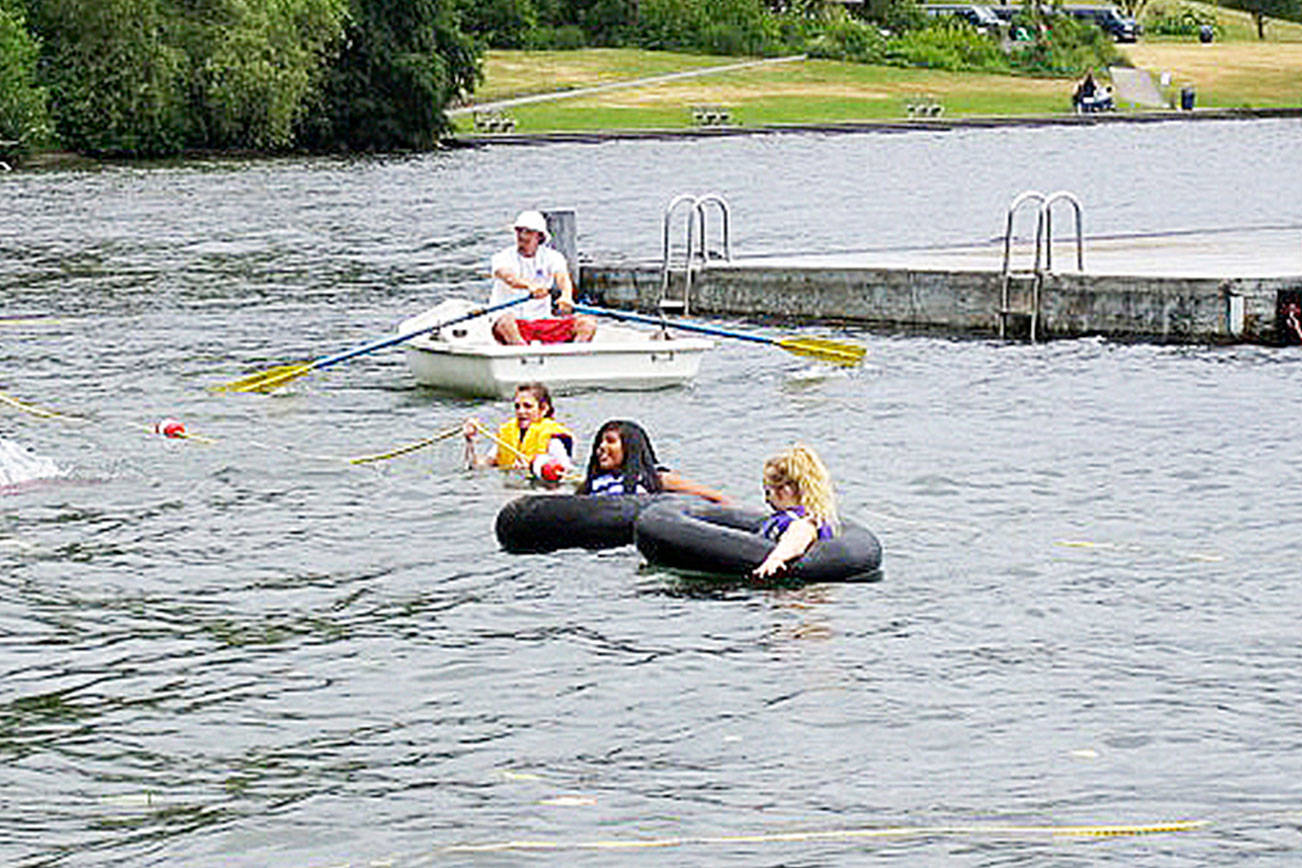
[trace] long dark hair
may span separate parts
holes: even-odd
[[[599,466],[598,449],[607,430],[617,430],[621,439],[623,455],[622,478],[625,492],[633,493],[639,485],[645,491],[655,493],[663,490],[658,469],[658,463],[649,437],[643,428],[635,422],[624,420],[610,420],[603,424],[594,437],[585,478],[578,490],[579,494],[591,494],[591,480],[603,472]]]

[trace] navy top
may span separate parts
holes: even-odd
[[[638,483],[633,484],[633,491],[626,490],[623,473],[605,473],[594,476],[590,481],[589,494],[593,496],[610,496],[639,493],[646,493],[644,487]]]
[[[608,496],[630,494],[646,494],[651,493],[641,480],[634,482],[631,491],[626,489],[624,482],[624,471],[622,468],[616,471],[597,474],[590,479],[588,494],[594,496]],[[655,472],[657,476],[668,471],[667,467],[656,465]]]
[[[795,520],[806,517],[806,511],[803,506],[797,506],[791,509],[778,511],[766,519],[759,529],[759,533],[770,540],[777,541]],[[820,522],[816,528],[816,539],[821,540],[833,539],[834,534],[831,525],[825,522]]]

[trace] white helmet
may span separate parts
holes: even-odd
[[[547,239],[547,226],[545,218],[541,213],[535,210],[524,210],[518,215],[513,225],[513,228],[523,228],[535,231],[541,233],[544,241]]]

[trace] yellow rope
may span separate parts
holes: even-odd
[[[799,842],[929,837],[1035,837],[1070,838],[1115,837],[1191,831],[1209,825],[1205,820],[1181,820],[1150,824],[1016,826],[1012,825],[966,825],[919,827],[887,827],[741,835],[691,836],[650,839],[616,839],[573,841],[551,840],[516,840],[492,843],[452,845],[442,848],[443,852],[458,853],[518,851],[611,850],[652,849],[698,845],[758,844]]]
[[[66,321],[63,319],[38,315],[29,317],[12,317],[0,318],[0,325],[9,326],[18,325],[41,324],[60,324]]]
[[[385,452],[345,458],[305,453],[285,447],[248,440],[244,442],[258,447],[283,451],[307,458],[353,464],[367,464],[405,455],[455,435],[463,429],[458,425],[426,438],[400,446]],[[39,418],[83,422],[89,420],[40,407],[0,392],[0,402],[21,411]],[[219,439],[183,431],[164,436],[168,439],[180,439],[208,445],[219,443]],[[152,434],[160,434],[157,425],[151,426],[131,425],[132,430],[137,430]]]
[[[420,449],[453,436],[462,431],[462,426],[459,424],[429,437],[394,449],[384,453],[358,456],[346,459],[350,464],[365,464],[397,457]]]
[[[71,420],[75,418],[61,413],[39,407],[29,403],[21,401],[6,394],[0,392],[0,402],[4,403],[21,411],[42,418],[52,418],[67,419]]]

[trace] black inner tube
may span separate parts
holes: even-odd
[[[727,576],[745,576],[761,563],[776,543],[759,535],[758,530],[769,514],[763,511],[702,504],[663,503],[646,506],[638,516],[634,526],[634,540],[639,550],[651,563],[685,572]],[[880,580],[882,553],[879,541],[869,530],[847,519],[834,539],[817,541],[803,556],[790,563],[782,574],[784,578],[807,582],[864,582]]]
[[[604,549],[632,544],[634,520],[643,509],[661,499],[673,499],[671,495],[650,494],[604,496],[550,495],[525,495],[506,504],[498,513],[495,524],[496,537],[504,550],[515,553],[543,553],[568,548]]]

